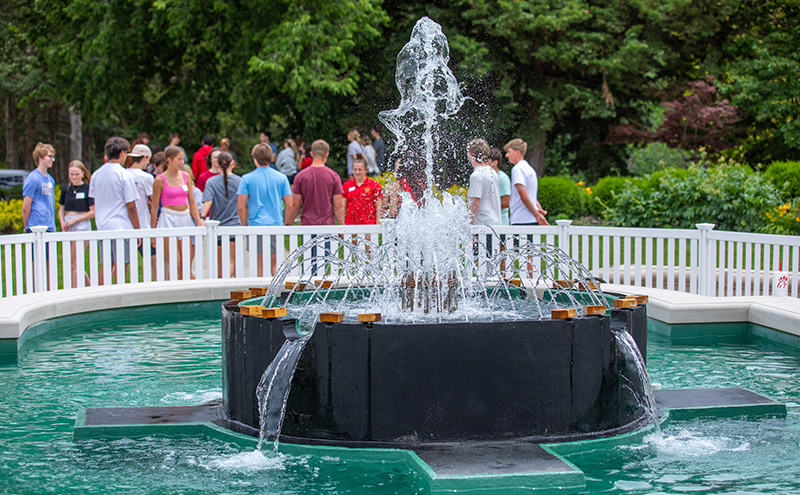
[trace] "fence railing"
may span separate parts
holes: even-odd
[[[195,279],[242,278],[270,276],[292,251],[315,236],[327,234],[370,237],[375,242],[382,242],[385,225],[354,226],[222,227],[210,220],[205,227],[173,229],[47,233],[45,227],[32,227],[34,233],[0,236],[0,294],[4,297],[40,292],[95,286]],[[537,227],[502,226],[494,228],[475,226],[472,232],[484,241],[479,243],[477,257],[492,256],[516,237],[556,245],[588,268],[594,276],[609,283],[664,289],[710,296],[770,295],[775,292],[773,281],[777,272],[785,277],[789,296],[798,297],[798,268],[800,264],[800,237],[715,231],[712,224],[698,224],[696,229],[652,229],[582,226],[572,226],[570,220],[559,220],[555,226]],[[300,263],[290,275],[299,275],[310,267]]]

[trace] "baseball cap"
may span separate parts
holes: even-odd
[[[138,144],[133,147],[132,151],[127,156],[134,157],[140,157],[144,156],[148,157],[152,157],[152,153],[149,147],[143,144]]]

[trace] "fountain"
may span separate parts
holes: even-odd
[[[690,411],[737,407],[763,414],[786,415],[783,406],[746,391],[669,391],[654,400],[644,362],[647,352],[646,297],[617,299],[606,294],[586,269],[555,246],[471,234],[465,202],[448,194],[435,195],[434,166],[444,147],[436,128],[457,114],[464,99],[447,64],[449,47],[439,25],[423,17],[397,59],[397,82],[402,98],[399,108],[380,115],[397,137],[398,156],[419,156],[424,166],[423,194],[414,197],[406,191],[397,221],[379,240],[319,235],[290,254],[268,287],[239,291],[222,308],[222,401],[179,411],[166,408],[119,411],[88,410],[74,434],[91,436],[106,425],[135,424],[205,423],[250,436],[286,449],[295,446],[351,452],[364,447],[395,453],[422,473],[431,492],[463,490],[473,493],[518,492],[529,490],[580,491],[585,485],[583,474],[562,456],[638,438],[657,427],[659,410]],[[476,256],[488,239],[504,247],[494,255]]]
[[[396,82],[402,98],[399,108],[380,115],[397,139],[397,156],[405,157],[412,152],[422,157],[424,184],[421,199],[405,192],[399,216],[380,242],[320,235],[290,254],[262,295],[225,304],[223,323],[223,409],[232,427],[267,440],[333,445],[419,447],[438,442],[583,439],[614,435],[651,423],[655,418],[646,379],[626,377],[631,350],[619,346],[620,335],[633,335],[641,355],[646,353],[646,313],[643,306],[607,311],[610,302],[588,271],[555,246],[511,239],[507,245],[489,235],[504,248],[494,255],[479,257],[470,227],[466,203],[451,195],[434,196],[434,162],[441,152],[438,128],[456,115],[464,99],[447,64],[449,47],[439,25],[425,17],[417,23],[410,40],[398,56]],[[286,306],[288,316],[263,317],[266,309]],[[303,273],[298,279],[286,279],[295,270]],[[562,311],[567,318],[551,318]]]

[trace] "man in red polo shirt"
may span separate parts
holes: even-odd
[[[380,220],[377,215],[381,210],[382,200],[382,189],[379,183],[367,177],[367,159],[358,152],[353,162],[352,169],[354,178],[345,182],[343,186],[343,196],[346,206],[345,224],[353,225],[362,224],[379,224]]]

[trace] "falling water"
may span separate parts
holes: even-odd
[[[629,331],[612,329],[613,334],[617,343],[617,347],[624,356],[627,363],[634,371],[620,376],[631,383],[629,389],[636,399],[644,409],[646,417],[653,423],[657,434],[660,435],[660,426],[657,414],[657,409],[648,372],[647,371],[644,360],[636,343]]]
[[[260,452],[264,441],[274,441],[274,451],[278,450],[279,436],[283,422],[292,379],[296,370],[300,355],[312,335],[308,334],[299,338],[286,339],[281,348],[262,376],[256,391],[259,408],[259,418],[260,430],[258,448]]]

